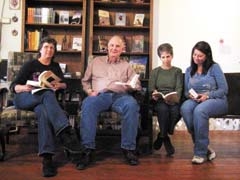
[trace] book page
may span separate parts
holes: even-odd
[[[178,92],[173,92],[166,94],[164,97],[165,101],[167,102],[174,103],[178,103],[179,101],[179,97],[177,93]]]
[[[30,85],[34,87],[41,87],[40,84],[40,82],[39,81],[27,80],[26,85]]]
[[[32,90],[31,93],[34,94],[41,91],[46,90],[50,90],[55,91],[53,89],[49,88],[44,88],[40,87],[42,88],[37,88]]]
[[[62,80],[51,71],[45,71],[43,72],[39,75],[38,80],[40,82],[40,86],[43,87],[52,87],[52,86],[51,82],[54,81],[58,81],[58,82]]]
[[[179,97],[177,93],[178,92],[173,91],[175,92],[171,92],[164,95],[163,93],[159,92],[155,91],[157,92],[153,92],[153,95],[158,97],[162,97],[166,102],[174,103],[178,103],[179,101]]]
[[[163,97],[164,95],[160,92],[156,91],[151,94],[157,97]]]
[[[115,84],[120,85],[128,85],[132,87],[133,88],[135,88],[139,77],[139,74],[135,74],[131,81],[129,83],[123,82],[118,82],[120,81],[115,82]]]

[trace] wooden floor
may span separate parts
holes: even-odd
[[[172,139],[174,145],[176,150],[174,157],[170,158],[166,157],[164,148],[150,155],[140,155],[140,165],[138,166],[132,167],[125,164],[119,151],[102,152],[98,150],[97,157],[97,161],[95,165],[83,171],[76,170],[74,165],[67,161],[63,153],[59,150],[56,155],[55,160],[59,167],[57,176],[49,179],[66,180],[73,180],[77,179],[92,180],[153,180],[157,179],[160,180],[240,180],[240,131],[211,131],[210,135],[211,145],[215,150],[217,154],[217,158],[212,162],[208,162],[201,165],[191,165],[192,151],[192,144],[189,136],[186,131],[176,131]],[[27,138],[20,135],[11,136],[11,141],[9,145],[7,145],[7,156],[5,161],[0,163],[0,179],[5,180],[35,180],[46,179],[41,176],[41,160],[37,155],[36,136],[27,134]]]

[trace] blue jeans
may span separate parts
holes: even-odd
[[[190,134],[191,134],[194,145],[194,155],[206,158],[209,142],[209,118],[212,117],[226,113],[228,109],[228,104],[226,99],[209,99],[201,103],[197,103],[197,102],[190,99],[187,99],[182,105],[180,110],[184,121]]]
[[[67,117],[66,115],[60,106],[57,100],[54,92],[47,90],[49,91],[40,92],[34,95],[30,93],[26,92],[20,93],[15,94],[14,100],[14,104],[17,109],[29,110],[33,110],[35,112],[38,122],[38,143],[39,155],[42,155],[44,153],[49,153],[54,154],[55,148],[55,136],[59,134],[63,129],[69,126],[69,122]]]
[[[82,111],[80,125],[80,131],[82,142],[85,148],[95,149],[95,143],[96,129],[98,117],[100,112],[110,109],[110,108],[121,115],[122,124],[121,133],[121,148],[131,150],[135,150],[136,146],[136,140],[139,122],[139,106],[135,99],[131,95],[127,94],[107,93],[102,93],[97,96],[89,96],[85,98],[82,104]]]

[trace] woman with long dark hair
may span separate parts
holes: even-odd
[[[201,164],[209,160],[213,160],[217,155],[209,145],[209,118],[220,115],[226,113],[228,109],[227,96],[228,90],[228,86],[224,74],[219,65],[213,60],[211,47],[208,43],[204,41],[200,41],[193,47],[191,55],[191,66],[187,68],[185,74],[184,89],[184,93],[187,99],[181,106],[181,114],[186,125],[189,133],[191,134],[194,145],[194,155],[192,161],[193,164]]]

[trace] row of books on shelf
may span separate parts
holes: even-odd
[[[44,8],[46,7],[40,8],[36,8],[28,7],[27,12],[27,23],[38,23],[57,24],[80,24],[82,15],[81,11],[75,11],[59,10],[55,10],[52,8]]]
[[[145,45],[144,35],[140,34],[136,34],[138,35],[126,36],[122,36],[122,38],[124,42],[124,48],[123,52],[141,53],[145,53],[144,52],[146,48]],[[98,51],[101,52],[107,52],[107,48],[108,40],[111,36],[99,35],[98,38]]]
[[[131,14],[124,12],[114,12],[113,15],[115,17],[111,17],[110,12],[110,11],[99,9],[98,12],[98,16],[99,20],[98,24],[101,25],[108,25],[125,26],[130,25],[130,24],[134,26],[142,26],[144,25],[144,21],[145,15],[144,13],[137,13],[133,14],[134,16],[133,20],[134,21],[130,22],[130,18],[129,18]],[[111,18],[112,19],[115,19],[112,24]]]
[[[78,51],[82,51],[82,36],[80,35],[73,36],[75,35],[60,34],[48,35],[47,31],[43,30],[42,28],[41,30],[35,29],[37,30],[30,31],[30,30],[26,32],[25,47],[25,49],[32,50],[38,50],[39,42],[40,44],[41,39],[47,36],[51,36],[53,38],[57,41],[57,50],[60,51],[69,50]]]

